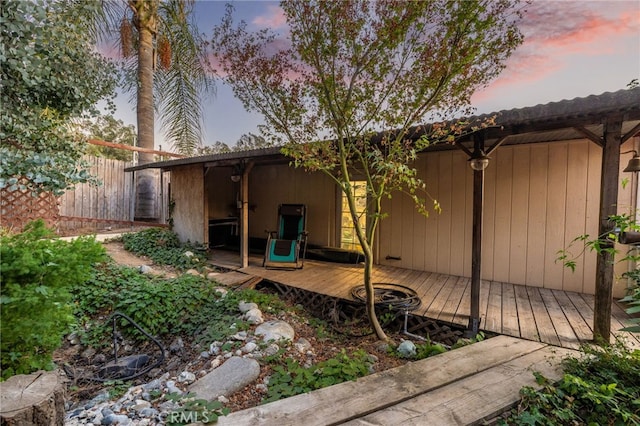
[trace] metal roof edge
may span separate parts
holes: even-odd
[[[463,118],[463,120],[471,122],[479,122],[495,116],[497,126],[513,126],[574,118],[589,117],[615,113],[623,114],[633,112],[640,117],[640,87],[630,89],[624,89],[613,92],[606,92],[599,95],[593,95],[535,105],[535,106],[505,110]],[[281,152],[281,147],[271,147],[244,151],[238,151],[157,162],[125,168],[125,172],[131,172],[149,168],[169,169],[185,165],[224,161],[247,160],[280,155],[284,156]],[[414,130],[425,126],[422,125],[414,127]]]

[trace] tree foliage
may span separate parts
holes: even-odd
[[[251,33],[244,22],[234,24],[232,6],[214,32],[213,49],[222,69],[221,75],[230,85],[247,110],[262,113],[268,126],[266,134],[272,141],[286,144],[283,151],[292,157],[295,165],[314,171],[321,171],[332,177],[346,195],[358,238],[365,254],[364,280],[367,291],[367,309],[372,325],[379,337],[386,338],[374,314],[371,278],[375,230],[382,215],[381,199],[402,190],[413,198],[421,212],[426,213],[428,197],[424,197],[424,186],[412,164],[418,152],[433,142],[451,139],[465,127],[458,125],[422,125],[465,112],[472,94],[495,78],[504,67],[505,61],[523,39],[516,25],[520,16],[516,0],[381,2],[364,0],[334,2],[287,1],[281,3],[288,27],[284,37],[267,29]],[[364,177],[368,187],[367,225],[363,228],[360,224],[350,183],[355,176]]]
[[[92,118],[85,118],[74,121],[73,127],[76,132],[91,139],[95,139],[130,146],[135,146],[136,136],[136,130],[134,125],[125,125],[123,121],[115,118],[112,114],[104,115],[100,114]],[[131,161],[133,156],[132,151],[90,144],[87,148],[86,154],[90,155],[114,159],[124,161]]]
[[[75,183],[88,181],[90,176],[86,167],[80,160],[87,139],[69,131],[69,119],[90,111],[97,102],[110,96],[115,86],[116,69],[104,58],[92,50],[92,36],[84,18],[95,12],[96,2],[25,1],[9,0],[3,2],[0,12],[0,31],[2,39],[0,52],[0,187],[29,189],[34,192],[49,191],[59,194]]]

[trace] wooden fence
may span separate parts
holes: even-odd
[[[51,193],[43,193],[34,198],[29,190],[19,190],[11,191],[7,188],[0,189],[0,227],[19,232],[29,221],[41,218],[50,226],[62,234],[77,234],[85,230],[92,232],[108,229],[136,226],[164,226],[169,214],[169,174],[163,174],[160,170],[154,169],[149,170],[155,175],[155,187],[157,191],[155,203],[155,216],[159,221],[154,223],[134,221],[135,173],[125,173],[124,169],[135,164],[128,162],[101,157],[87,156],[83,159],[90,164],[90,174],[100,180],[100,185],[78,184],[59,198],[55,198]],[[180,158],[185,156],[178,154],[92,139],[87,142],[93,145],[105,146],[118,149],[155,154],[157,159]]]
[[[58,229],[61,234],[74,233],[85,229],[98,231],[108,229],[122,228],[127,226],[142,225],[144,223],[134,223],[134,198],[135,194],[134,179],[134,173],[123,172],[125,168],[133,165],[134,163],[99,157],[86,157],[85,160],[91,165],[90,173],[102,183],[98,186],[87,184],[79,184],[58,199],[59,207],[59,218]],[[160,170],[152,169],[155,174],[157,193],[156,214],[160,223],[164,223],[167,216],[168,196],[169,183],[167,174],[161,175]]]

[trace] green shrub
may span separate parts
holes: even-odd
[[[106,259],[104,248],[91,237],[81,237],[69,242],[53,238],[54,233],[46,228],[43,220],[30,223],[20,234],[1,234],[0,240],[1,322],[0,360],[3,380],[15,374],[27,374],[37,370],[52,368],[51,356],[54,350],[60,346],[63,337],[73,322],[70,288],[85,281],[90,275],[94,263]]]
[[[95,270],[90,280],[74,288],[76,307],[76,315],[83,320],[84,325],[81,337],[84,343],[97,347],[107,344],[110,336],[110,324],[104,323],[104,318],[116,311],[123,313],[131,318],[150,334],[160,337],[170,334],[188,333],[192,335],[205,327],[212,310],[218,309],[216,305],[220,299],[211,282],[201,277],[189,275],[183,275],[177,278],[167,279],[141,274],[138,269],[109,264]],[[134,339],[144,338],[142,334],[133,327],[127,327],[126,332]],[[98,313],[102,314],[102,320],[90,320]]]
[[[110,324],[105,324],[105,319],[115,311],[123,313],[131,318],[150,334],[159,337],[182,333],[193,336],[202,343],[210,343],[216,340],[223,340],[228,336],[248,327],[246,323],[240,319],[239,301],[256,302],[264,311],[285,309],[286,305],[277,296],[253,290],[229,291],[224,298],[216,291],[214,283],[201,277],[186,275],[171,279],[167,279],[141,274],[137,269],[110,264],[106,264],[95,269],[91,278],[85,283],[76,285],[72,291],[75,297],[76,315],[84,326],[79,330],[83,343],[98,348],[108,344],[111,334]],[[129,337],[136,339],[143,339],[143,335],[133,327],[127,327],[122,330]],[[99,313],[102,319],[94,319]]]
[[[344,349],[334,357],[306,368],[302,366],[295,360],[288,358],[284,366],[280,365],[274,367],[274,371],[269,380],[267,397],[263,402],[270,402],[318,389],[359,378],[368,374],[371,361],[369,355],[360,349],[349,356]]]
[[[557,383],[553,383],[536,373],[537,383],[544,386],[539,392],[527,386],[521,390],[522,399],[519,406],[504,424],[529,425],[556,425],[560,424],[609,425],[640,425],[640,350],[631,351],[618,342],[615,346],[597,347],[583,346],[581,357],[570,357],[564,360],[564,377]]]
[[[175,233],[167,229],[159,228],[150,228],[139,232],[124,234],[122,237],[125,249],[139,255],[143,255],[148,257],[155,263],[161,265],[169,265],[184,270],[203,266],[206,260],[206,248],[189,244],[182,244]],[[194,256],[185,256],[186,251],[192,252]]]
[[[633,280],[634,284],[627,292],[627,296],[620,300],[622,302],[627,304],[626,311],[629,315],[637,315],[640,311],[640,269],[636,268],[636,269],[623,274],[623,276]],[[622,329],[622,331],[636,332],[636,333],[640,332],[640,318],[636,317],[630,320],[632,325],[630,325]]]

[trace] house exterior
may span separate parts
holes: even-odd
[[[622,170],[640,147],[640,88],[489,114],[480,118],[496,115],[497,127],[486,130],[486,145],[494,148],[484,175],[481,253],[481,279],[596,294],[597,256],[589,251],[579,258],[574,273],[557,261],[558,251],[567,247],[575,255],[581,255],[581,244],[570,245],[573,239],[584,234],[597,235],[602,226],[600,219],[607,197],[616,191],[609,189],[613,181],[617,189],[615,212],[634,215],[638,204],[638,173],[626,173]],[[276,229],[278,205],[285,203],[301,203],[307,206],[308,243],[320,246],[349,247],[349,220],[345,222],[341,191],[330,178],[319,172],[313,173],[294,168],[276,147],[258,150],[228,153],[160,162],[126,169],[132,171],[150,167],[171,171],[171,199],[175,204],[172,215],[175,231],[182,240],[210,244],[218,232],[238,234],[241,242],[240,257],[247,258],[249,239],[266,238],[265,230]],[[399,193],[384,202],[383,210],[389,215],[379,225],[375,248],[375,263],[460,276],[472,277],[472,268],[475,172],[468,165],[468,153],[451,145],[435,145],[419,155],[414,165],[427,184],[427,193],[441,204],[442,212],[423,217],[409,198]],[[613,295],[623,296],[626,285],[625,280],[614,280]],[[618,264],[615,273],[619,275],[631,266]],[[604,146],[615,146],[607,152]]]

